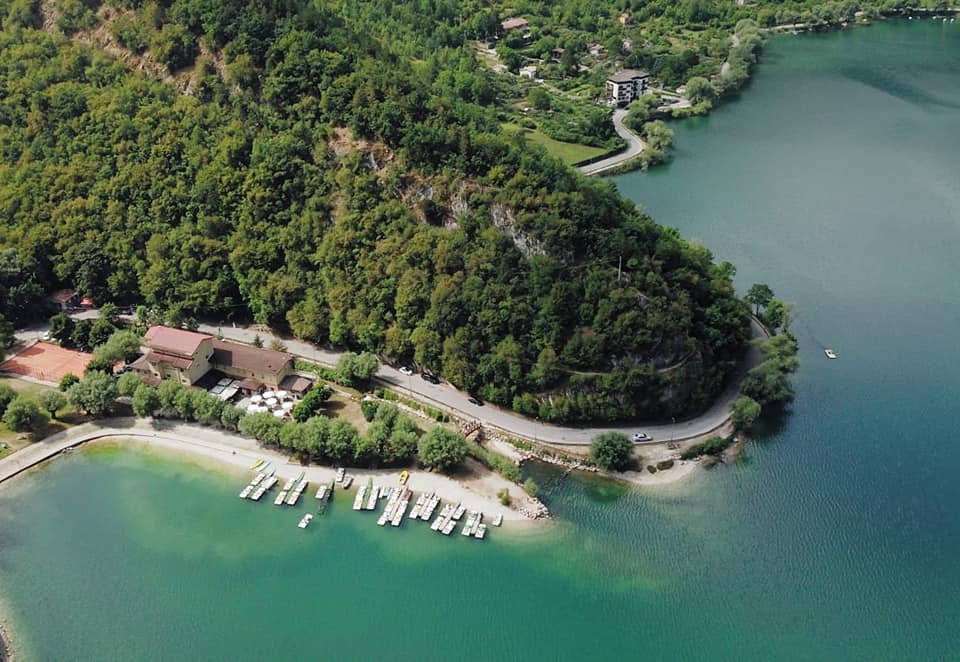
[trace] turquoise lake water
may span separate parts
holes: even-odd
[[[0,492],[0,591],[26,659],[44,660],[481,659],[955,659],[960,656],[960,427],[956,422],[960,383],[960,26],[923,21],[772,40],[756,78],[740,99],[703,118],[676,125],[676,154],[669,166],[613,180],[623,193],[738,267],[738,287],[767,281],[781,298],[793,302],[803,365],[796,379],[797,397],[786,415],[768,426],[739,463],[702,473],[683,486],[654,491],[629,490],[608,482],[532,469],[557,520],[531,533],[493,529],[487,542],[443,539],[422,526],[385,530],[342,500],[305,532],[295,528],[298,512],[237,500],[241,478],[161,456],[105,447],[74,453]],[[826,361],[823,346],[836,348],[841,360]]]

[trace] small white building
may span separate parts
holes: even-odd
[[[619,71],[609,77],[606,82],[606,97],[609,103],[619,106],[624,106],[643,95],[647,91],[650,75],[645,71],[628,69]]]
[[[525,77],[535,81],[538,68],[534,65],[528,65],[519,68],[519,74],[521,77]]]

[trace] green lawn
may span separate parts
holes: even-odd
[[[527,140],[545,147],[548,152],[568,164],[573,164],[602,155],[609,150],[602,148],[572,143],[568,143],[555,140],[538,130],[524,128],[512,123],[504,123],[500,126],[507,131],[516,132],[521,131],[525,133]]]
[[[56,433],[81,422],[82,418],[69,405],[58,412],[58,420],[51,420],[45,429],[32,434],[13,432],[0,420],[0,458],[18,450],[37,440]],[[15,378],[5,377],[0,377],[0,382],[9,385],[19,394],[34,399],[38,397],[41,392],[55,389],[52,387],[38,384]]]

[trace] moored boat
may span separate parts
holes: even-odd
[[[353,477],[348,475],[347,475],[342,479],[341,484],[343,489],[349,489],[353,481]]]
[[[319,487],[316,493],[315,498],[319,500],[323,500],[326,496],[327,486],[322,484]]]
[[[251,470],[255,470],[259,469],[263,464],[264,466],[265,460],[263,459],[259,459],[258,461],[253,464],[250,468]]]
[[[485,538],[487,527],[486,523],[482,523],[478,525],[475,535],[476,538],[481,539]]]
[[[364,486],[359,487],[353,504],[353,510],[360,510],[363,506],[365,493],[367,488],[364,484]]]
[[[459,521],[467,509],[462,504],[458,504],[456,508],[452,517],[455,521]]]
[[[443,527],[441,531],[443,534],[447,536],[451,535],[455,528],[457,523],[457,521],[451,518],[446,523]]]
[[[245,487],[239,494],[240,499],[247,499],[254,490],[256,486],[251,484]]]
[[[255,487],[261,483],[266,477],[266,474],[261,472],[256,475],[250,484]]]
[[[365,507],[366,510],[374,510],[377,504],[378,498],[379,500],[380,487],[372,484],[372,478],[368,484],[368,490],[367,501]]]
[[[338,484],[342,482],[345,476],[345,469],[339,466],[336,471],[335,482]]]
[[[266,491],[270,489],[274,486],[279,482],[276,477],[271,475],[262,483],[260,487]]]
[[[400,475],[399,480],[400,485],[402,486],[406,485],[410,475],[408,470],[403,470]]]
[[[284,503],[289,493],[285,490],[281,490],[278,494],[274,501],[274,505],[280,506]]]
[[[421,513],[421,519],[425,521],[429,521],[440,502],[440,497],[434,492],[432,496],[428,501]]]
[[[496,516],[496,517],[493,522],[493,526],[500,527],[503,521],[503,514],[501,513]]]
[[[410,513],[409,517],[412,519],[417,519],[420,515],[421,511],[426,503],[429,496],[425,493],[422,493],[417,500],[413,508]]]
[[[461,532],[462,536],[471,536],[473,532],[475,524],[478,514],[476,511],[470,511],[465,524]]]

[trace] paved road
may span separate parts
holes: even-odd
[[[623,122],[628,112],[626,109],[619,108],[613,112],[613,121],[616,132],[628,143],[628,147],[623,151],[615,155],[578,168],[584,175],[594,175],[619,165],[636,157],[646,149],[646,145],[638,136],[625,126]]]
[[[467,419],[474,419],[517,436],[558,444],[580,445],[589,444],[595,435],[608,431],[617,431],[630,434],[640,430],[649,434],[657,441],[683,440],[708,434],[729,421],[729,407],[738,394],[739,377],[760,360],[759,352],[752,347],[738,377],[721,395],[710,408],[697,417],[673,424],[647,425],[634,424],[619,426],[581,428],[557,426],[529,419],[514,412],[488,404],[480,407],[469,402],[466,394],[445,383],[433,385],[417,375],[407,376],[392,366],[382,364],[376,375],[379,380],[391,386],[400,393],[427,404],[452,411]],[[226,339],[250,343],[258,333],[267,346],[276,337],[268,332],[251,328],[202,324],[198,330],[215,335],[219,332]],[[330,366],[334,365],[341,354],[293,339],[280,338],[292,354]],[[760,326],[754,323],[754,335],[763,335]]]
[[[393,366],[382,364],[376,375],[377,379],[400,393],[425,404],[452,412],[462,418],[475,420],[519,437],[561,445],[587,445],[597,434],[608,431],[617,431],[630,435],[640,430],[652,436],[655,442],[678,441],[706,435],[725,424],[729,419],[729,407],[738,395],[738,384],[743,374],[760,361],[759,352],[752,346],[737,378],[706,411],[691,419],[665,424],[637,424],[597,427],[566,427],[540,422],[488,403],[480,407],[469,402],[467,394],[446,383],[431,384],[417,375],[406,376]],[[265,329],[241,326],[201,324],[197,330],[213,335],[219,334],[226,339],[250,344],[258,334],[267,347],[275,339],[282,341],[293,355],[332,367],[336,365],[341,353],[294,339],[277,336]],[[17,333],[17,337],[26,340],[42,336],[47,329],[41,325]],[[763,335],[763,329],[754,322],[753,327],[754,336]]]

